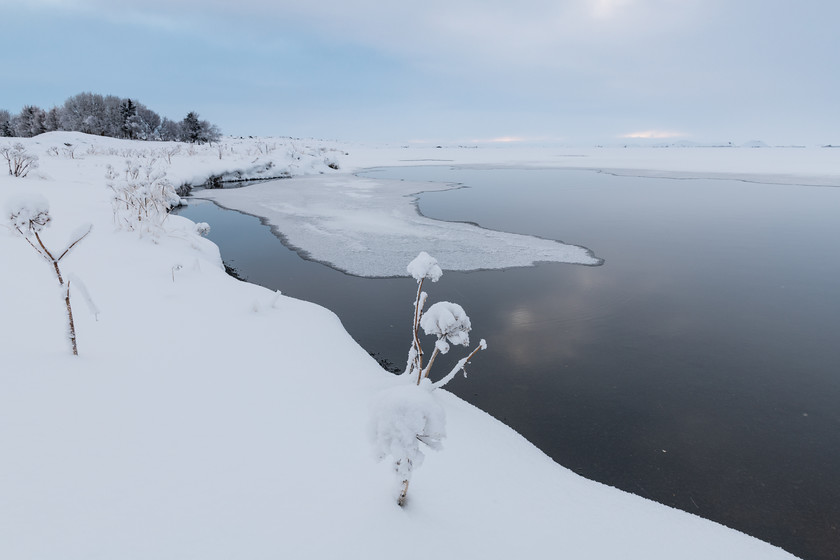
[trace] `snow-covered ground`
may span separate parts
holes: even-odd
[[[349,337],[331,311],[232,279],[224,273],[218,251],[187,219],[169,215],[159,227],[116,229],[106,173],[123,177],[126,157],[141,167],[157,154],[156,166],[175,185],[211,174],[264,167],[314,175],[429,158],[424,151],[339,146],[268,139],[225,141],[225,149],[184,147],[169,158],[159,150],[170,146],[91,137],[74,133],[52,133],[21,141],[41,164],[24,179],[0,174],[0,205],[21,194],[37,193],[49,200],[52,223],[40,234],[47,248],[62,247],[80,223],[93,223],[93,229],[60,264],[62,273],[74,283],[73,304],[80,356],[72,357],[67,341],[64,303],[53,268],[20,236],[1,228],[0,334],[0,559],[331,558],[519,558],[634,559],[790,559],[784,551],[705,520],[584,479],[559,466],[506,426],[441,389],[433,394],[447,416],[443,451],[429,453],[413,477],[406,507],[396,506],[389,463],[375,463],[368,435],[370,403],[400,380],[385,372]],[[837,179],[818,150],[791,151],[798,163],[780,164],[773,155],[759,164],[702,161],[706,155],[652,150],[638,153],[641,168],[670,171],[811,174]],[[473,164],[524,163],[527,158],[511,150],[429,150],[438,158]],[[637,159],[592,153],[612,168],[629,168]],[[81,280],[96,306],[88,310]],[[406,316],[407,350],[411,318]],[[480,354],[472,367],[480,373]],[[407,309],[415,294],[406,294]]]

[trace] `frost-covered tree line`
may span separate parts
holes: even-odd
[[[216,142],[222,134],[217,126],[199,118],[198,113],[191,111],[181,121],[173,121],[160,115],[135,99],[85,92],[68,98],[61,107],[55,106],[48,110],[32,105],[25,105],[16,116],[0,108],[0,137],[30,137],[50,131],[74,131],[117,138],[147,140],[178,141],[202,144]]]

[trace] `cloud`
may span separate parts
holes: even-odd
[[[504,0],[427,0],[423,3],[383,2],[379,0],[323,0],[318,2],[250,0],[148,0],[142,2],[119,0],[29,0],[28,6],[71,11],[116,22],[145,24],[175,30],[177,26],[198,29],[196,22],[214,21],[223,34],[244,31],[284,34],[295,28],[318,34],[326,40],[361,44],[399,56],[445,65],[507,63],[530,66],[575,66],[589,58],[592,52],[610,51],[623,41],[633,39],[633,44],[648,43],[663,33],[670,33],[685,25],[698,23],[694,17],[700,0],[521,0],[515,3]]]
[[[693,136],[760,138],[780,142],[804,141],[803,136],[819,136],[821,143],[833,142],[840,124],[834,94],[840,86],[833,56],[840,46],[834,23],[840,16],[840,3],[806,3],[794,10],[780,0],[518,0],[428,0],[412,3],[375,0],[236,0],[15,0],[0,0],[8,19],[67,20],[65,44],[79,43],[78,34],[113,36],[124,29],[141,41],[111,41],[104,50],[131,56],[144,51],[143,33],[155,33],[154,45],[169,45],[178,71],[166,81],[176,87],[193,86],[182,73],[235,76],[243,93],[229,94],[231,106],[262,93],[265,107],[275,103],[318,106],[313,114],[299,114],[303,125],[330,116],[329,127],[351,119],[355,130],[406,125],[406,137],[428,137],[447,127],[451,138],[492,138],[508,131],[524,137],[573,137],[592,132],[603,140],[621,130],[633,131],[624,138],[673,138],[690,129]],[[148,74],[160,75],[161,69],[138,57],[131,59]],[[124,77],[111,72],[107,87],[118,89]],[[33,43],[23,55],[48,60]],[[190,91],[192,99],[219,95],[219,91]],[[666,123],[675,128],[644,130],[645,123]],[[86,57],[75,57],[74,64],[82,68]]]

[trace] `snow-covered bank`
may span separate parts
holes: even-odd
[[[392,499],[389,467],[373,462],[366,434],[368,404],[378,390],[394,381],[349,337],[331,312],[225,276],[216,247],[201,237],[187,220],[171,215],[157,234],[115,231],[104,166],[122,167],[123,155],[104,152],[77,158],[47,155],[55,137],[47,135],[24,143],[40,156],[40,168],[26,178],[0,177],[0,204],[13,192],[39,192],[49,199],[54,222],[43,234],[47,243],[61,246],[78,223],[93,222],[94,230],[61,265],[84,280],[100,311],[98,319],[86,310],[82,297],[75,299],[80,356],[73,359],[66,345],[62,304],[50,269],[22,239],[0,230],[0,248],[6,273],[0,276],[0,317],[4,318],[0,346],[0,446],[4,451],[0,474],[0,558],[324,558],[349,555],[370,558],[496,558],[553,556],[590,559],[724,558],[757,559],[791,558],[783,551],[710,522],[580,478],[556,464],[507,427],[448,393],[437,393],[448,415],[444,451],[430,454],[413,479],[408,505],[401,510]],[[222,160],[210,150],[174,157],[167,172],[173,183],[205,175],[205,166],[237,166],[256,157]],[[127,150],[154,149],[154,145],[85,137],[83,141]],[[414,294],[406,294],[407,310]]]

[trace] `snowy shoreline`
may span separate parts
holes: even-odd
[[[40,158],[40,167],[26,178],[0,177],[2,203],[17,191],[37,192],[47,197],[54,223],[44,234],[48,244],[60,245],[80,222],[93,222],[93,232],[61,265],[84,280],[100,313],[88,313],[80,296],[74,300],[80,355],[75,359],[67,349],[62,303],[49,268],[20,237],[2,231],[0,245],[8,273],[0,277],[0,316],[5,318],[0,344],[0,445],[7,450],[0,476],[0,556],[11,558],[277,558],[327,558],[351,552],[375,559],[392,558],[395,550],[409,558],[450,557],[540,557],[550,553],[577,558],[698,559],[729,557],[749,560],[793,558],[782,550],[722,526],[582,478],[561,467],[505,425],[443,390],[436,393],[447,414],[447,435],[442,452],[431,453],[413,480],[409,502],[402,510],[392,501],[389,468],[373,461],[365,432],[370,399],[395,381],[348,336],[333,312],[233,279],[224,273],[218,248],[198,234],[191,221],[172,215],[155,232],[115,231],[105,166],[120,168],[128,154],[159,148],[154,144],[91,137],[73,133],[52,133],[20,141]],[[174,183],[246,166],[256,156],[248,141],[236,141],[236,153],[224,159],[207,147],[173,158],[166,171]],[[315,173],[318,185],[331,178],[317,148],[303,166],[284,145],[274,157],[294,174]],[[390,151],[354,150],[349,169],[380,166],[394,161]],[[79,159],[49,155],[49,149],[67,142],[91,146]],[[492,164],[522,156],[493,152],[469,156]]]

